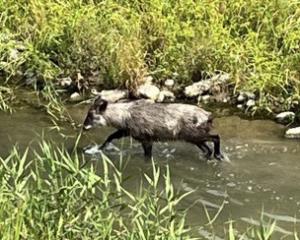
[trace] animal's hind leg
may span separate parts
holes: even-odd
[[[203,152],[204,153],[206,158],[209,159],[211,157],[212,153],[212,151],[208,145],[204,142],[199,142],[201,143],[196,144]]]
[[[144,155],[146,159],[146,160],[150,160],[152,156],[152,147],[153,143],[149,141],[145,141],[141,142],[142,144],[142,146],[144,150]]]
[[[111,134],[99,148],[100,149],[104,149],[106,145],[112,141],[112,140],[116,139],[120,139],[120,138],[129,136],[129,135],[128,131],[124,130],[120,130],[122,129],[118,130]]]

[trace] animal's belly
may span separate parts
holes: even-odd
[[[156,124],[158,123],[150,125],[143,125],[135,126],[131,132],[131,134],[134,138],[142,140],[159,141],[161,141],[174,140],[178,138],[179,129],[175,127],[171,127],[170,125],[164,124]]]

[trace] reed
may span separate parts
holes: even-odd
[[[180,193],[174,186],[168,166],[159,168],[153,161],[151,175],[143,174],[136,190],[128,190],[124,173],[124,166],[122,161],[116,164],[103,155],[96,162],[86,159],[77,153],[76,145],[79,141],[79,137],[72,152],[66,150],[66,148],[45,140],[41,140],[39,148],[33,151],[29,147],[21,151],[15,146],[7,157],[0,157],[0,238],[5,240],[28,239],[124,239],[132,240],[139,239],[173,240],[178,239],[208,239],[197,235],[186,223],[187,210],[180,210],[180,202],[193,192]],[[261,225],[250,224],[244,233],[241,229],[234,228],[236,222],[230,221],[224,224],[223,239],[233,240],[252,239],[266,240],[275,239],[276,233],[276,222],[266,222],[261,219]],[[210,212],[206,211],[208,224],[196,227],[207,229],[212,237],[222,234],[214,231],[214,222],[222,209],[214,217],[208,216]],[[295,240],[299,240],[296,230],[294,234],[288,236]]]
[[[14,94],[12,89],[8,87],[0,86],[0,111],[2,111],[12,113],[13,109],[11,105],[11,103],[14,98]]]
[[[124,188],[124,181],[122,172],[106,156],[102,156],[101,172],[97,173],[94,164],[88,162],[79,156],[75,151],[71,154],[64,149],[46,141],[41,141],[39,150],[32,152],[28,148],[22,152],[15,147],[7,158],[0,158],[0,230],[0,239],[7,239],[190,239],[189,230],[185,223],[185,212],[177,210],[177,206],[184,195],[176,195],[170,177],[169,169],[166,169],[166,174],[161,174],[160,169],[153,164],[153,176],[144,175],[144,184],[135,192],[129,191]]]

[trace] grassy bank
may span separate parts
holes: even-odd
[[[256,91],[259,93],[261,107],[266,109],[277,104],[284,109],[292,108],[299,101],[300,77],[300,3],[296,0],[285,1],[281,0],[273,1],[251,0],[247,1],[237,0],[232,1],[208,0],[165,1],[85,0],[52,1],[44,0],[5,0],[0,2],[0,68],[2,81],[20,82],[29,81],[56,81],[58,77],[70,76],[75,81],[80,82],[83,78],[90,83],[107,87],[126,86],[133,89],[148,73],[152,75],[157,83],[176,74],[178,84],[187,84],[194,80],[200,80],[204,73],[211,73],[217,70],[228,72],[232,75],[231,80],[236,89]]]
[[[177,205],[184,196],[177,196],[171,183],[170,176],[168,169],[163,177],[159,169],[153,166],[153,176],[145,176],[143,185],[134,192],[128,192],[123,186],[123,175],[114,164],[104,157],[102,163],[101,173],[96,173],[95,166],[82,160],[76,154],[70,155],[63,147],[57,147],[50,143],[41,142],[39,153],[28,153],[28,148],[24,153],[14,149],[7,158],[0,158],[0,199],[1,203],[0,212],[0,239],[136,239],[191,239],[185,224],[185,212],[177,211]],[[157,186],[159,182],[163,185],[162,189]]]
[[[8,239],[132,239],[155,239],[159,240],[192,239],[207,239],[192,233],[185,222],[187,210],[180,210],[180,201],[192,193],[181,194],[174,188],[168,167],[162,169],[152,164],[152,175],[142,174],[139,186],[135,191],[129,191],[125,186],[126,177],[122,174],[122,164],[112,162],[103,155],[100,168],[95,166],[95,162],[86,161],[75,153],[68,153],[65,148],[46,141],[41,141],[40,148],[35,152],[27,149],[23,152],[14,147],[10,155],[5,158],[0,157],[0,239]],[[244,234],[234,228],[235,222],[224,223],[225,232],[223,237],[228,240],[241,239],[259,239],[266,240],[271,239],[276,232],[275,222],[260,226],[249,226]],[[207,216],[208,222],[207,226],[197,226],[197,228],[211,229],[210,236],[215,236],[213,229],[213,223],[218,216],[210,216],[207,210]],[[293,237],[293,239],[298,240],[296,232]]]
[[[8,87],[0,86],[0,111],[8,112],[12,112],[12,108],[9,104],[9,102],[11,102],[13,100],[14,96],[12,89]]]

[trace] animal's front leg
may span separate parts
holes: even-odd
[[[218,160],[224,160],[224,157],[222,153],[221,154],[220,143],[220,139],[219,135],[210,135],[206,137],[207,142],[208,141],[212,141],[214,145],[214,157]]]
[[[201,143],[196,144],[203,152],[204,153],[206,158],[209,159],[210,159],[211,155],[212,155],[212,151],[208,145],[204,142],[199,142]]]
[[[108,137],[105,141],[99,148],[100,149],[104,149],[107,144],[108,144],[115,139],[120,139],[120,138],[129,136],[129,135],[128,131],[120,129],[116,131]]]
[[[142,146],[144,150],[144,155],[146,160],[151,160],[152,156],[152,147],[153,143],[149,141],[143,141],[142,144]]]

